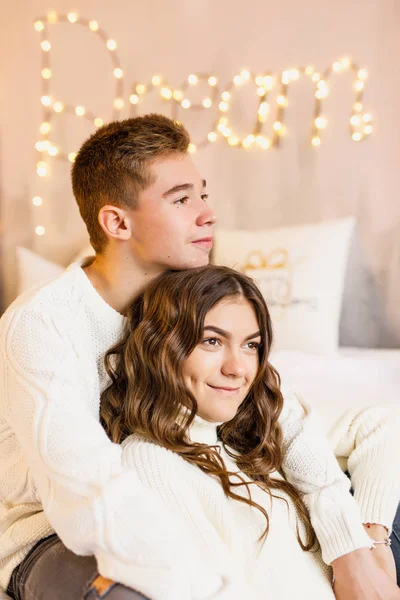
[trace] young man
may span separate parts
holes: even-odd
[[[135,473],[125,466],[122,448],[110,442],[99,422],[99,397],[107,382],[103,364],[104,352],[120,338],[126,307],[148,282],[164,270],[191,268],[207,264],[216,216],[207,203],[206,183],[198,173],[187,151],[190,138],[183,126],[158,114],[107,124],[84,143],[72,168],[73,191],[96,253],[95,259],[81,266],[73,266],[55,280],[22,296],[7,310],[0,323],[1,372],[0,377],[0,583],[14,597],[22,600],[47,599],[99,598],[109,588],[110,580],[118,582],[107,594],[107,599],[142,597],[135,590],[154,600],[233,599],[243,594],[210,565],[202,565],[187,543],[181,526],[156,499],[143,490]],[[326,562],[332,563],[338,586],[337,598],[397,598],[389,578],[377,568],[356,504],[348,492],[348,484],[335,459],[300,405],[289,408],[281,418],[286,450],[285,474],[305,495]],[[359,471],[374,464],[368,444],[355,463]]]

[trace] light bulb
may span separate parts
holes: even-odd
[[[212,105],[212,100],[209,98],[205,98],[202,103],[202,105],[206,108],[210,108]]]
[[[183,92],[180,90],[175,90],[173,93],[173,98],[177,101],[179,102],[182,101],[183,97]]]
[[[45,162],[44,162],[41,161],[37,163],[37,169],[36,169],[38,176],[43,177],[47,175],[47,166]]]
[[[39,20],[34,23],[34,27],[36,31],[40,32],[44,30],[44,24],[43,22]]]
[[[50,154],[52,156],[56,156],[58,153],[58,148],[54,146],[50,146],[50,148],[48,150],[48,154]]]
[[[46,231],[44,226],[38,225],[35,229],[35,233],[39,236],[43,236],[44,235]]]
[[[41,74],[44,80],[45,79],[50,79],[52,75],[52,73],[51,69],[46,67],[42,69]]]
[[[72,23],[76,23],[78,18],[78,17],[77,13],[73,12],[69,12],[67,16],[69,22]]]
[[[223,112],[225,112],[227,111],[229,107],[228,103],[221,101],[219,104],[219,110]]]
[[[315,124],[318,129],[325,129],[327,124],[327,121],[325,117],[317,117],[315,120]]]
[[[57,113],[61,113],[64,109],[64,105],[60,102],[58,101],[53,104],[53,110]]]
[[[101,127],[104,123],[103,119],[98,117],[97,116],[94,120],[94,125],[97,127]]]
[[[154,75],[152,78],[152,85],[154,86],[158,86],[160,85],[162,80],[160,76],[158,75]]]
[[[114,101],[114,108],[121,111],[124,106],[124,100],[121,98],[116,98]]]
[[[114,75],[117,79],[121,79],[123,76],[123,72],[121,68],[115,68],[114,71]]]
[[[353,132],[352,139],[357,142],[361,140],[362,137],[360,133],[359,132],[355,132],[354,134]]]
[[[315,147],[320,145],[321,143],[321,139],[318,137],[314,137],[312,140],[312,145],[315,146]]]
[[[72,152],[68,154],[68,159],[72,164],[75,161],[77,154],[78,153]]]
[[[217,78],[214,76],[210,76],[208,79],[208,84],[213,87],[214,86],[216,86],[217,82]]]
[[[40,126],[40,128],[39,129],[41,134],[46,135],[50,132],[51,128],[51,127],[50,123],[46,122],[43,122]]]
[[[83,106],[78,106],[75,108],[75,112],[77,116],[81,116],[85,115],[86,110],[85,109]]]
[[[111,51],[112,51],[116,50],[117,46],[117,44],[115,40],[111,39],[109,39],[106,44],[108,49]]]
[[[217,134],[214,132],[210,132],[207,137],[210,142],[213,142],[217,140]]]
[[[42,205],[43,203],[43,201],[41,197],[37,196],[34,196],[32,200],[33,205],[38,207]]]
[[[188,152],[192,154],[196,152],[197,149],[195,145],[196,144],[190,143],[188,147]]]
[[[164,87],[165,88],[162,88],[160,93],[163,98],[168,100],[172,98],[172,90],[168,88]]]
[[[368,123],[369,122],[372,120],[372,115],[369,113],[365,113],[362,118],[364,122]]]
[[[136,92],[139,94],[145,94],[147,90],[146,86],[143,84],[137,84],[136,87]]]
[[[98,22],[94,20],[93,20],[89,22],[89,27],[92,32],[97,32],[99,28]]]
[[[51,48],[51,43],[47,40],[43,40],[41,43],[41,47],[43,51],[48,52]]]
[[[188,81],[190,85],[196,85],[198,82],[198,77],[194,74],[192,74],[188,76]]]
[[[235,85],[239,85],[243,84],[243,80],[241,76],[239,75],[235,75],[233,79],[233,81]]]
[[[228,91],[224,91],[221,96],[223,101],[229,101],[231,96],[230,92]]]
[[[181,106],[185,109],[186,109],[190,108],[191,104],[190,100],[186,99],[184,99],[183,101],[182,99]]]
[[[49,107],[51,105],[52,101],[50,97],[46,95],[45,95],[41,97],[41,102],[43,106]]]

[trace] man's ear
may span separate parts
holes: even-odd
[[[101,227],[108,238],[112,238],[118,240],[127,240],[131,238],[132,233],[130,220],[126,210],[122,208],[111,205],[106,205],[101,208],[98,215],[98,221]]]

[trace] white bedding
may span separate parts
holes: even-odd
[[[361,408],[376,404],[400,404],[400,350],[341,348],[336,356],[323,356],[292,351],[279,351],[272,354],[270,360],[281,376],[283,385],[301,393],[307,403],[311,405],[321,417],[328,431],[340,416],[348,410],[354,408]]]

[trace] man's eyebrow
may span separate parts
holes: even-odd
[[[211,325],[204,327],[204,331],[209,330],[220,335],[228,340],[231,336],[231,334],[215,326]],[[245,338],[245,341],[258,337],[262,334],[258,331],[253,334],[250,335]]]
[[[184,184],[178,184],[162,194],[162,197],[165,198],[177,192],[185,191],[190,190],[194,188],[194,185],[191,183],[186,183]],[[206,186],[206,181],[204,178],[202,181],[202,187],[205,188]]]

